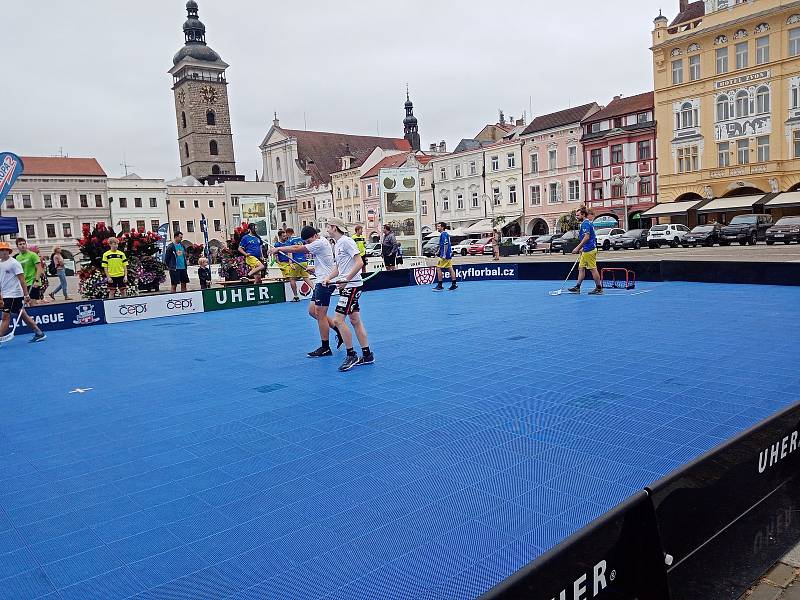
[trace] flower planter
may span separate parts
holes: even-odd
[[[519,253],[519,248],[514,245],[500,245],[500,256],[504,257],[508,257],[516,255]]]

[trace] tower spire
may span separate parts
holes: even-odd
[[[413,104],[410,99],[410,93],[407,83],[406,87],[407,97],[405,104],[405,117],[403,122],[404,126],[404,137],[409,143],[414,151],[420,151],[420,137],[418,131],[418,121],[413,112]]]
[[[204,25],[199,19],[199,8],[196,0],[190,0],[186,3],[187,19],[183,26],[186,44],[198,44],[205,45],[205,34],[206,30]]]

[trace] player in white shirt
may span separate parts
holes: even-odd
[[[29,303],[30,297],[23,270],[21,264],[15,259],[10,257],[11,247],[7,242],[0,242],[0,309],[2,316],[0,323],[0,337],[6,334],[9,328],[12,314],[19,314],[22,319],[34,332],[31,342],[43,341],[47,337],[24,309],[25,304]]]
[[[340,297],[335,310],[334,323],[339,329],[347,349],[346,359],[339,368],[340,371],[347,371],[358,365],[374,364],[374,356],[370,349],[366,330],[361,319],[359,301],[363,282],[361,276],[363,261],[356,243],[347,235],[348,227],[339,217],[328,220],[327,228],[329,235],[335,240],[334,251],[334,267],[330,274],[322,280],[322,285],[326,286],[333,282],[340,287]],[[357,337],[362,350],[362,356],[360,359],[353,348],[352,335],[349,328],[345,322],[345,318],[349,318]]]
[[[314,267],[307,267],[307,271],[315,273],[317,282],[314,287],[312,298],[309,307],[309,315],[317,321],[321,340],[321,347],[307,354],[312,358],[332,356],[329,340],[329,330],[334,329],[338,339],[337,348],[342,345],[343,339],[338,329],[327,314],[332,292],[334,286],[323,286],[320,282],[330,274],[334,266],[333,249],[328,240],[320,238],[319,231],[312,227],[306,225],[301,232],[301,237],[304,243],[290,246],[283,246],[270,249],[269,253],[273,255],[281,254],[288,255],[292,253],[306,252],[311,254],[314,258]]]

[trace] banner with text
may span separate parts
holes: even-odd
[[[183,315],[204,312],[204,306],[202,292],[193,292],[114,299],[105,301],[105,313],[107,322],[111,324],[156,318]]]
[[[203,290],[203,303],[206,311],[210,311],[262,305],[285,302],[286,296],[283,283],[273,283],[269,284],[229,287]]]
[[[43,331],[60,330],[101,324],[105,324],[105,316],[103,302],[98,300],[75,303],[66,303],[48,306],[41,306],[26,308],[26,312],[30,315]],[[20,319],[17,329],[17,333],[30,333],[30,328]]]
[[[490,264],[488,265],[477,264],[473,265],[462,265],[454,266],[458,281],[497,280],[514,280],[518,279],[518,264]],[[436,283],[436,267],[422,267],[409,270],[412,285],[423,285]],[[448,271],[444,269],[444,282],[450,282],[450,275]]]

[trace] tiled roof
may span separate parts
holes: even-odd
[[[406,153],[402,153],[385,157],[384,159],[380,161],[361,177],[363,179],[378,176],[380,169],[385,168],[396,168],[401,166],[406,163],[408,156]]]
[[[590,122],[595,122],[629,114],[641,112],[654,109],[654,92],[648,92],[641,94],[628,97],[616,98],[604,108],[588,117],[585,121]]]
[[[329,181],[331,173],[341,171],[341,157],[345,154],[348,144],[351,154],[356,158],[354,166],[361,165],[377,146],[389,150],[400,150],[410,151],[411,147],[408,141],[403,138],[391,138],[355,135],[325,132],[306,131],[285,129],[281,128],[284,133],[297,139],[298,151],[298,157],[302,167],[309,173],[315,183],[325,183]]]
[[[23,176],[42,175],[87,176],[102,177],[106,177],[106,174],[95,158],[38,157],[31,157],[23,156],[22,159],[24,166]]]
[[[582,121],[599,108],[596,102],[590,103],[545,115],[537,117],[533,120],[523,132],[523,135],[565,126]]]
[[[670,25],[671,27],[703,17],[705,14],[705,4],[703,0],[699,0],[688,4],[686,8],[677,15]]]

